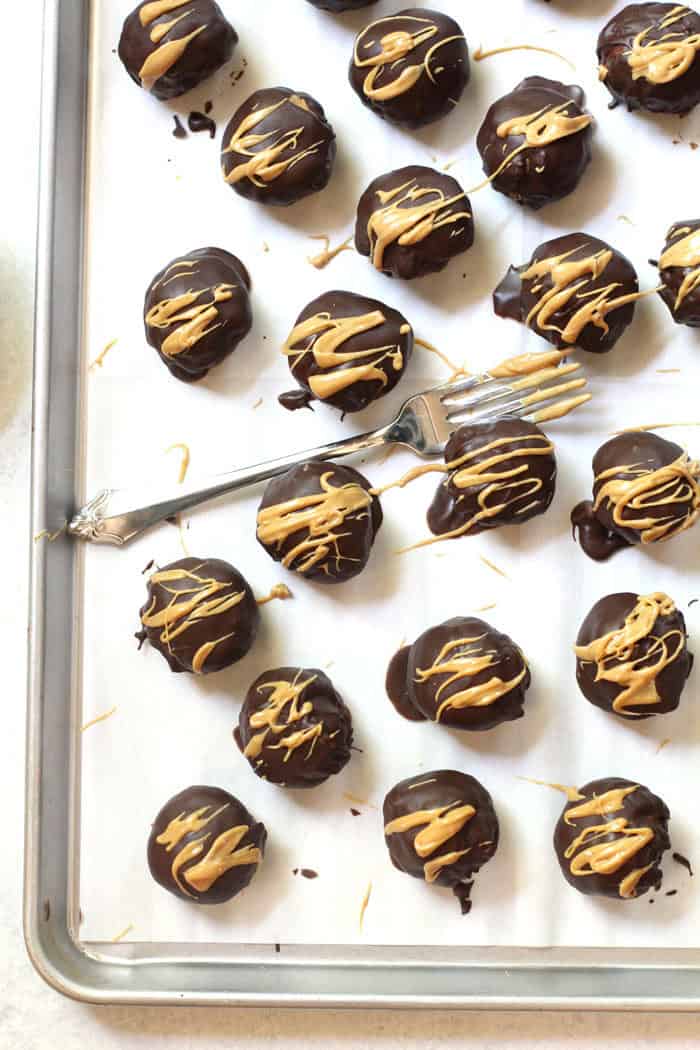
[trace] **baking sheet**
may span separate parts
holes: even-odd
[[[264,606],[262,631],[249,657],[228,671],[202,679],[170,674],[160,655],[133,642],[146,586],[140,572],[152,558],[161,564],[183,555],[179,531],[167,524],[124,549],[84,548],[82,639],[82,721],[118,709],[83,734],[80,878],[81,939],[107,942],[129,927],[128,940],[176,943],[695,947],[700,901],[692,880],[669,857],[664,888],[680,892],[627,903],[589,900],[570,889],[560,875],[549,840],[563,798],[518,777],[576,783],[611,774],[642,781],[663,796],[671,808],[673,848],[692,857],[698,735],[697,678],[690,677],[679,712],[640,724],[622,724],[587,704],[576,690],[571,646],[580,622],[595,600],[613,590],[668,591],[687,615],[691,641],[700,634],[700,583],[694,532],[651,551],[627,551],[605,566],[589,562],[569,538],[568,512],[590,489],[590,456],[614,428],[696,417],[697,334],[674,326],[657,297],[640,302],[633,325],[609,357],[584,361],[596,399],[575,416],[550,426],[560,464],[557,497],[548,514],[519,529],[442,544],[397,557],[396,549],[425,535],[424,515],[435,482],[430,477],[383,498],[385,517],[368,570],[347,585],[324,589],[287,575],[259,548],[253,532],[259,489],[188,514],[183,539],[191,554],[226,558],[244,572],[259,596],[283,578],[292,587],[295,601]],[[113,338],[119,341],[89,377],[84,428],[85,493],[146,478],[178,478],[177,453],[164,454],[173,441],[190,445],[193,473],[215,473],[384,423],[405,397],[446,375],[438,359],[419,348],[400,387],[360,417],[343,421],[329,409],[287,415],[275,399],[291,382],[279,348],[300,309],[321,291],[338,286],[377,297],[402,310],[420,335],[472,370],[545,343],[491,313],[490,293],[510,262],[522,262],[541,240],[578,227],[610,241],[633,259],[643,287],[652,287],[656,275],[645,259],[658,254],[668,224],[693,214],[700,117],[655,119],[607,111],[608,95],[596,81],[595,37],[612,6],[602,2],[585,18],[572,5],[502,0],[497,9],[442,0],[439,6],[462,22],[472,49],[530,42],[556,49],[576,63],[575,75],[556,57],[515,51],[474,65],[465,97],[449,120],[413,135],[390,128],[360,106],[344,75],[354,33],[369,17],[365,11],[339,21],[291,0],[224,5],[242,40],[229,69],[178,104],[166,107],[136,90],[113,53],[128,3],[94,2],[85,368]],[[375,174],[406,163],[446,164],[467,189],[482,179],[473,138],[490,101],[533,73],[583,84],[597,122],[593,165],[576,194],[533,217],[488,188],[472,196],[477,232],[476,245],[442,274],[403,286],[374,272],[366,260],[348,251],[318,273],[305,260],[319,248],[309,235],[327,233],[335,244],[351,231],[358,194]],[[440,620],[496,603],[484,616],[523,646],[534,675],[524,719],[479,736],[406,722],[396,715],[383,694],[385,666],[398,644]],[[246,687],[263,669],[284,663],[326,667],[354,713],[358,752],[342,773],[311,793],[284,791],[256,779],[230,737]],[[441,767],[470,771],[491,790],[502,825],[501,847],[475,883],[473,912],[463,919],[450,892],[411,879],[392,869],[382,838],[381,803],[385,792],[402,777]],[[195,387],[175,382],[143,339],[140,304],[149,279],[169,258],[208,243],[231,250],[244,260],[253,277],[254,330],[231,359]],[[234,109],[251,91],[275,83],[310,92],[323,103],[338,135],[339,157],[327,191],[286,211],[263,210],[236,196],[218,175],[219,136]],[[234,792],[269,829],[269,852],[246,894],[218,908],[195,908],[163,892],[148,875],[144,849],[151,820],[166,799],[191,783],[213,783]],[[200,108],[211,98],[220,133],[172,139],[173,112]],[[400,451],[385,462],[376,454],[355,462],[377,485],[392,479],[415,461]],[[680,428],[670,434],[697,450],[700,431]],[[382,1],[371,10],[378,18],[398,5]],[[372,892],[361,928],[359,910],[371,881]],[[319,872],[313,881],[292,874],[301,866]]]

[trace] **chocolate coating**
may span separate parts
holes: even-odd
[[[370,258],[375,268],[386,275],[408,280],[443,270],[451,259],[471,247],[474,239],[474,223],[470,203],[459,183],[450,176],[424,166],[408,166],[380,176],[371,182],[361,197],[358,206],[354,245],[359,253]]]
[[[693,525],[700,513],[700,463],[690,459],[680,446],[649,431],[621,433],[600,446],[593,459],[593,501],[582,501],[572,510],[571,519],[574,532],[584,552],[594,560],[605,560],[617,550],[629,545],[654,543],[669,539]]]
[[[219,248],[207,247],[188,252],[172,261],[153,278],[146,293],[144,304],[144,322],[146,338],[174,377],[187,383],[203,379],[209,370],[231,354],[250,330],[252,325],[252,312],[249,293],[250,278],[244,265],[237,257]]]
[[[329,679],[321,670],[295,667],[282,667],[263,672],[250,687],[240,713],[238,726],[234,731],[234,739],[256,774],[272,783],[291,788],[313,788],[338,772],[350,761],[353,736],[351,713]]]
[[[471,908],[470,894],[475,873],[496,853],[499,840],[499,823],[490,794],[475,777],[453,770],[441,770],[423,773],[397,783],[386,796],[383,807],[385,839],[392,863],[399,871],[425,881],[450,888],[460,903],[462,914],[467,914]]]
[[[325,188],[331,176],[336,154],[335,134],[320,104],[309,95],[282,86],[255,91],[236,111],[226,128],[222,142],[221,162],[224,179],[241,196],[265,205],[287,206]]]
[[[375,0],[306,0],[317,8],[334,13],[341,13],[358,9],[369,6],[377,1]]]
[[[243,658],[249,651],[256,637],[260,616],[259,609],[249,584],[237,570],[222,560],[187,557],[154,571],[147,581],[148,599],[140,611],[142,636],[165,658],[172,671],[206,674],[222,670]]]
[[[238,37],[215,0],[162,0],[140,3],[125,20],[119,43],[118,54],[132,80],[161,100],[173,99],[189,91],[208,78],[231,58]]]
[[[668,831],[669,811],[665,803],[644,786],[622,778],[607,778],[593,781],[578,789],[579,799],[567,801],[554,833],[554,847],[563,875],[569,884],[584,894],[624,899],[639,897],[652,888],[659,889],[662,879],[660,864],[663,853],[671,846]],[[594,800],[606,796],[601,805],[597,806]],[[604,810],[586,813],[585,808]],[[584,813],[576,813],[584,807]]]
[[[444,455],[448,473],[439,485],[427,514],[428,527],[435,535],[447,538],[470,535],[507,525],[519,525],[545,512],[553,500],[556,484],[556,460],[553,446],[545,434],[535,424],[512,418],[505,418],[492,423],[479,423],[460,426],[448,441]]]
[[[654,112],[684,114],[700,102],[700,65],[696,44],[691,43],[700,33],[700,16],[688,8],[670,3],[642,3],[628,5],[611,18],[599,35],[597,51],[601,79],[616,103],[623,102],[629,110],[644,109]],[[663,42],[661,51],[652,46]],[[690,44],[682,45],[690,37]]]
[[[299,315],[283,349],[291,372],[301,389],[281,394],[279,400],[283,407],[293,410],[307,406],[316,398],[346,413],[357,412],[391,391],[400,380],[411,357],[414,344],[414,330],[401,313],[379,301],[347,291],[333,290],[323,294],[309,303]]]
[[[497,315],[521,322],[559,349],[575,345],[591,353],[608,353],[634,318],[635,300],[626,301],[629,296],[635,297],[639,290],[636,271],[627,258],[604,241],[582,232],[574,232],[543,243],[536,248],[528,262],[519,266],[511,266],[493,294],[494,311]]]
[[[679,221],[673,224],[667,234],[663,252],[659,260],[659,274],[662,286],[659,293],[676,323],[692,327],[700,327],[700,219]]]
[[[442,118],[452,110],[459,100],[469,79],[469,60],[467,44],[461,28],[452,18],[435,10],[423,8],[408,8],[394,14],[375,19],[357,35],[349,70],[350,83],[363,104],[387,121],[409,129],[416,129]]]
[[[359,574],[367,564],[376,535],[381,525],[383,517],[379,499],[370,493],[370,484],[362,474],[347,466],[312,459],[271,480],[264,492],[257,516],[257,539],[273,559],[306,578],[329,584],[344,582]]]
[[[265,826],[256,820],[239,800],[218,787],[192,786],[179,793],[165,804],[154,820],[148,842],[147,854],[149,867],[154,880],[174,895],[189,902],[208,905],[226,902],[241,892],[251,882],[263,857],[267,836]]]
[[[525,695],[531,680],[527,663],[521,651],[510,638],[476,617],[456,617],[426,631],[411,645],[401,648],[390,661],[386,681],[387,693],[397,712],[412,721],[430,720],[459,730],[482,731],[522,717]]]
[[[524,79],[513,91],[496,101],[489,109],[478,133],[477,144],[486,176],[493,176],[509,155],[513,154],[512,160],[490,181],[493,188],[519,203],[536,209],[567,196],[576,188],[591,159],[592,130],[590,123],[575,130],[578,124],[583,124],[585,95],[580,87],[536,76]],[[498,135],[498,129],[517,118],[527,118],[532,143],[523,148],[527,142],[524,130]],[[565,133],[548,141],[546,121],[551,120],[553,124],[563,119],[568,124]]]
[[[686,627],[683,615],[668,596],[660,593],[641,597],[633,593],[609,594],[597,602],[583,621],[576,640],[576,678],[583,695],[595,706],[624,718],[646,718],[676,710],[694,658],[688,651]]]

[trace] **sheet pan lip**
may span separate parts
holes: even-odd
[[[98,1005],[213,1005],[282,1007],[537,1010],[595,1010],[696,1011],[700,1006],[700,995],[675,997],[612,994],[562,995],[453,994],[437,995],[406,993],[334,992],[312,994],[300,991],[274,992],[233,991],[235,974],[251,968],[244,962],[211,964],[221,972],[231,972],[232,989],[202,991],[155,988],[146,980],[131,989],[107,984],[110,970],[152,972],[160,963],[142,959],[137,965],[102,961],[72,935],[68,922],[58,918],[43,922],[40,895],[41,770],[44,608],[46,546],[34,545],[30,559],[30,626],[28,637],[25,860],[24,869],[24,935],[29,958],[40,976],[55,990],[75,1000]],[[54,228],[56,127],[59,99],[57,56],[60,19],[65,0],[44,0],[43,61],[40,154],[38,248],[37,254],[31,471],[31,531],[38,532],[45,524],[51,311],[52,237]],[[600,975],[663,974],[657,967],[626,967],[610,963],[594,967]],[[338,963],[333,968],[380,973],[394,968],[390,963]],[[550,966],[527,964],[517,968],[544,977]],[[591,974],[591,969],[565,966],[571,980]],[[487,964],[472,968],[472,974],[504,968]],[[296,969],[293,961],[275,964],[279,972]],[[403,963],[407,973],[421,964]],[[91,0],[83,0],[82,11],[87,14]],[[457,963],[443,967],[454,971]],[[696,966],[685,969],[697,974]]]

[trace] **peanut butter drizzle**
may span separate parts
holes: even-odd
[[[181,459],[178,477],[178,483],[183,484],[190,464],[190,450],[187,444],[178,442],[171,445],[166,449],[166,454],[178,449],[181,453]]]
[[[385,372],[377,366],[388,359],[396,372],[403,368],[403,355],[398,344],[374,347],[359,351],[342,351],[342,346],[349,340],[384,324],[386,319],[379,309],[366,314],[348,317],[332,317],[329,312],[319,313],[296,325],[282,349],[282,353],[291,359],[292,372],[306,354],[311,353],[317,366],[330,372],[311,376],[307,383],[315,396],[323,400],[359,382],[377,380],[384,387],[388,381]],[[375,360],[349,367],[338,367],[370,357]],[[310,345],[300,350],[298,344],[310,339]]]
[[[237,846],[249,830],[249,826],[241,825],[228,830],[217,837],[204,858],[185,872],[183,877],[193,889],[201,893],[205,892],[227,871],[236,866],[261,862],[262,856],[258,848],[249,845],[238,851]],[[228,802],[213,811],[211,806],[205,806],[189,813],[183,812],[173,819],[156,839],[157,844],[164,846],[167,852],[172,852],[186,836],[201,831],[228,807]],[[186,862],[202,855],[210,833],[206,833],[186,845],[178,851],[173,860],[171,871],[174,880],[180,889],[189,896],[193,896],[180,880],[180,871]]]
[[[524,135],[524,141],[507,155],[491,175],[467,191],[471,194],[485,187],[499,175],[517,155],[528,149],[546,146],[557,140],[579,132],[591,124],[593,119],[589,113],[583,113],[578,116],[570,116],[565,112],[568,106],[574,104],[570,99],[556,106],[545,107],[533,113],[513,118],[500,124],[496,130],[496,135],[502,139],[512,135]]]
[[[609,468],[596,477],[595,484],[602,483],[594,502],[594,509],[598,509],[604,502],[612,513],[614,523],[623,528],[638,530],[642,544],[664,541],[691,527],[700,515],[700,461],[691,460],[684,451],[675,461],[656,470],[648,470],[641,463]],[[674,512],[674,505],[690,501],[693,508],[680,519]],[[669,513],[661,518],[653,518],[646,510],[668,507]],[[615,476],[622,473],[633,475],[625,481]],[[631,511],[631,516],[625,517],[625,511]]]
[[[139,71],[138,75],[143,88],[150,91],[158,80],[169,71],[184,54],[192,40],[206,30],[207,24],[200,26],[185,36],[163,43],[148,56]]]
[[[682,227],[674,230],[672,235],[685,234],[667,247],[659,259],[659,269],[674,268],[692,268],[690,273],[685,276],[679,288],[674,305],[674,309],[678,309],[686,297],[694,291],[700,284],[700,228],[692,231],[687,227]]]
[[[477,812],[473,806],[456,801],[445,806],[430,810],[421,810],[407,814],[388,823],[384,829],[385,836],[403,833],[417,827],[423,827],[414,838],[413,847],[417,855],[424,860],[430,857],[441,846],[452,837],[460,832]],[[424,865],[424,875],[426,882],[431,883],[435,881],[443,868],[454,863],[468,852],[468,848],[463,850],[450,852],[427,861]]]
[[[517,779],[522,780],[535,785],[541,786],[545,786],[564,793],[569,801],[576,801],[585,799],[585,796],[580,794],[577,788],[569,785],[565,785],[555,782],[550,782],[538,779],[528,777],[518,776]]]
[[[258,687],[257,692],[262,695],[269,690],[266,706],[250,716],[250,726],[261,731],[252,736],[243,752],[246,757],[256,759],[260,757],[269,735],[280,736],[292,725],[313,713],[314,707],[312,701],[302,700],[302,695],[308,686],[317,679],[315,674],[302,680],[300,670],[292,682],[284,680],[268,682]],[[291,757],[291,753],[306,742],[299,733],[291,733],[281,739],[279,743],[288,749],[284,758],[285,762]],[[312,747],[306,757],[310,757],[316,740],[315,736],[307,739],[312,739]],[[323,731],[323,723],[319,722],[313,729]]]
[[[227,830],[217,837],[202,860],[187,870],[184,875],[185,880],[199,893],[206,893],[221,876],[234,867],[258,864],[263,859],[259,847],[249,844],[238,848],[242,840],[249,831],[249,825],[240,825]],[[207,835],[202,841],[202,849]]]
[[[488,375],[494,378],[507,378],[530,375],[544,367],[554,367],[574,351],[565,351],[556,350],[541,352],[529,352],[506,359],[494,367],[488,370]]]
[[[117,337],[108,342],[94,360],[90,363],[89,368],[91,370],[96,367],[102,368],[105,358],[112,348],[117,344],[118,340]]]
[[[634,80],[643,78],[652,83],[663,84],[670,83],[685,74],[691,66],[700,47],[700,34],[691,34],[684,38],[676,31],[665,33],[656,41],[649,43],[645,42],[648,35],[653,29],[666,29],[691,12],[684,6],[677,6],[672,9],[666,17],[653,26],[647,27],[635,36],[631,49],[625,54]]]
[[[681,630],[672,630],[659,637],[653,633],[657,619],[675,612],[675,603],[666,595],[659,592],[644,596],[640,596],[634,608],[627,616],[623,627],[608,633],[586,645],[573,647],[578,660],[596,665],[595,681],[609,681],[623,688],[611,706],[615,712],[625,714],[630,706],[652,706],[661,702],[656,686],[656,677],[684,651],[685,637]],[[637,657],[633,656],[635,645],[646,639],[651,642],[648,650]],[[628,717],[641,717],[640,712],[629,712]]]
[[[376,195],[382,207],[372,212],[367,224],[367,232],[372,251],[372,263],[378,269],[382,268],[386,248],[394,243],[404,246],[420,243],[436,230],[471,218],[471,212],[464,210],[450,212],[450,208],[460,200],[467,200],[463,190],[449,198],[437,187],[422,187],[413,179],[390,191],[377,191]],[[433,199],[424,202],[425,196]]]
[[[464,39],[463,35],[454,35],[437,41],[428,51],[420,64],[405,64],[396,79],[382,86],[375,86],[377,80],[385,70],[393,71],[418,47],[435,37],[439,32],[438,26],[429,19],[415,16],[401,16],[403,21],[416,23],[415,31],[398,30],[384,35],[379,40],[381,49],[378,54],[364,58],[359,55],[360,46],[368,49],[373,46],[374,40],[364,43],[367,34],[384,22],[392,20],[397,16],[388,16],[370,23],[358,37],[354,50],[354,63],[357,68],[369,68],[362,89],[365,96],[376,101],[386,101],[400,96],[413,88],[424,74],[435,84],[435,76],[430,65],[437,51],[450,42]],[[441,72],[441,68],[435,68],[435,74]]]
[[[432,344],[420,338],[415,338],[414,342],[416,346],[420,347],[437,356],[451,371],[451,378],[456,378],[461,375],[466,377],[471,374],[466,370],[465,366],[458,366],[453,363],[450,358],[439,349]]]
[[[223,614],[238,605],[245,597],[245,591],[233,592],[230,583],[200,576],[194,571],[182,569],[158,570],[151,576],[149,582],[160,586],[173,597],[163,609],[156,611],[157,597],[153,596],[151,604],[140,619],[145,628],[163,628],[159,639],[172,652],[171,643],[182,634],[206,618]],[[233,636],[233,632],[205,643],[196,652],[192,661],[192,668],[195,673],[201,673],[206,660],[217,645]],[[169,588],[165,584],[181,580],[192,581],[192,586],[181,590]]]
[[[264,605],[274,600],[287,600],[293,597],[292,593],[288,587],[284,584],[276,584],[271,589],[269,593],[265,596],[256,600],[257,604],[260,606]]]
[[[196,290],[190,290],[176,297],[162,299],[149,309],[145,318],[147,326],[158,329],[175,328],[165,339],[159,350],[167,357],[175,357],[193,348],[201,339],[221,326],[220,315],[216,304],[232,299],[236,285],[223,283],[218,285]],[[167,277],[171,270],[176,270],[193,265],[189,260],[182,260],[169,268],[160,283],[161,288],[170,281],[197,273],[196,267],[190,271],[173,274]],[[209,293],[210,301],[199,301]]]
[[[113,706],[112,708],[101,714],[93,718],[81,726],[81,733],[85,732],[88,729],[98,724],[107,720],[115,714],[117,710],[117,706]]]
[[[539,46],[527,44],[504,46],[486,50],[480,47],[475,50],[472,54],[473,59],[478,62],[492,56],[504,53],[518,51],[529,51],[547,54],[559,58],[569,66],[574,71],[576,67],[572,62],[560,53],[555,50]]]
[[[439,722],[445,711],[490,706],[517,686],[527,674],[527,665],[523,658],[523,668],[513,679],[506,681],[495,675],[481,684],[469,685],[440,702],[441,695],[456,682],[468,682],[475,676],[499,663],[497,651],[484,649],[480,644],[485,636],[481,636],[456,639],[445,644],[429,668],[416,670],[416,683],[423,683],[434,677],[447,676],[438,688],[435,697],[437,707],[435,721]]]
[[[181,7],[192,1],[190,0],[153,0],[153,2],[144,3],[139,10],[139,19],[142,26],[146,27],[162,15]]]
[[[288,104],[309,113],[308,104],[299,95],[290,95],[270,105],[254,111],[244,119],[234,133],[223,153],[236,153],[249,157],[248,161],[237,165],[224,177],[227,184],[234,184],[247,177],[255,185],[262,187],[278,178],[305,158],[316,152],[322,140],[318,140],[298,152],[299,140],[305,130],[304,123],[295,128],[276,128],[264,133],[255,133],[254,129],[267,118]],[[288,151],[291,155],[283,159],[282,155]]]
[[[591,289],[590,285],[603,274],[613,257],[613,249],[603,249],[575,260],[569,257],[582,250],[580,246],[558,256],[550,257],[533,263],[521,272],[521,279],[539,282],[531,288],[534,294],[541,291],[545,278],[550,277],[551,287],[542,293],[540,298],[527,315],[525,323],[542,331],[556,331],[566,343],[572,344],[576,342],[586,325],[591,323],[607,334],[608,328],[605,318],[607,314],[627,304],[638,300],[651,292],[638,292],[615,296],[614,292],[620,283],[613,282],[598,289]],[[574,312],[563,329],[549,322],[554,313],[568,305],[574,298],[581,301],[581,305]]]
[[[319,480],[321,491],[316,494],[295,498],[260,510],[257,519],[257,536],[264,545],[273,545],[278,548],[295,533],[303,531],[307,534],[282,559],[283,565],[303,574],[332,554],[337,563],[347,557],[340,553],[339,542],[347,533],[341,531],[347,518],[352,515],[366,513],[372,502],[372,494],[359,485],[351,482],[337,487],[332,484],[333,470],[329,470]]]
[[[168,32],[178,23],[189,14],[192,13],[187,11],[182,14],[169,21],[154,26],[150,33],[150,38],[153,43],[159,43]]]
[[[307,261],[315,268],[319,270],[323,269],[334,259],[340,254],[347,250],[351,250],[351,243],[354,237],[351,235],[339,245],[332,249],[330,247],[330,239],[327,235],[324,234],[320,235],[312,235],[311,239],[324,241],[324,248],[317,254],[311,257],[307,257]]]

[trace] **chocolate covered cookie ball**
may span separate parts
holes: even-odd
[[[320,104],[309,95],[282,86],[255,91],[237,110],[224,132],[221,157],[224,180],[241,196],[264,205],[288,206],[325,188],[331,176],[336,154],[335,134]]]
[[[402,314],[382,302],[346,291],[334,290],[323,294],[309,303],[300,314],[282,350],[287,359],[290,371],[300,388],[280,395],[279,402],[290,411],[306,407],[314,400],[328,404],[344,413],[357,412],[391,391],[400,380],[411,357],[414,345],[414,330]]]
[[[379,116],[397,125],[410,129],[416,129],[442,118],[456,106],[469,79],[469,61],[467,44],[460,26],[450,17],[438,11],[425,8],[409,8],[374,20],[359,33],[355,42],[349,73],[351,85],[362,102]]]
[[[573,530],[584,552],[594,560],[605,560],[618,550],[630,545],[655,543],[667,540],[691,527],[700,515],[700,462],[691,459],[680,446],[649,431],[634,431],[619,434],[602,445],[593,458],[593,500],[580,502],[571,513]]]
[[[172,99],[189,91],[208,78],[231,58],[238,37],[217,3],[212,0],[149,0],[139,4],[124,22],[118,49],[119,57],[133,81],[161,100]]]
[[[375,0],[307,0],[314,6],[322,10],[334,13],[343,13],[347,11],[357,10],[361,8],[369,6],[377,1]]]
[[[235,568],[222,560],[188,557],[155,570],[147,581],[148,599],[140,611],[142,629],[139,637],[148,641],[164,657],[173,672],[188,672],[201,675],[219,671],[242,659],[249,651],[256,637],[260,618],[259,609],[249,584]]]
[[[359,253],[369,258],[375,268],[386,275],[408,280],[441,271],[452,258],[470,248],[474,239],[474,224],[470,203],[458,182],[448,175],[423,166],[408,166],[380,176],[368,186],[359,201],[354,242]]]
[[[524,655],[511,639],[477,617],[456,617],[426,631],[412,644],[399,649],[390,662],[386,680],[387,693],[396,710],[404,717],[412,721],[431,720],[452,728],[475,731],[488,730],[502,723],[522,717],[526,691],[530,684],[530,672]]]
[[[599,35],[597,49],[599,77],[610,93],[615,104],[623,102],[629,110],[643,109],[658,113],[686,113],[700,101],[700,16],[688,7],[671,3],[642,3],[629,5],[613,16]]]
[[[519,525],[545,512],[554,498],[557,471],[554,445],[537,425],[520,419],[506,418],[492,423],[478,423],[461,426],[454,432],[445,449],[445,479],[440,482],[427,514],[427,521],[432,534],[445,539],[452,539],[510,525]]]
[[[350,467],[319,460],[312,460],[293,468],[270,482],[265,490],[257,516],[257,539],[271,557],[293,572],[321,583],[341,583],[358,575],[367,564],[376,535],[382,523],[382,511],[378,498],[372,494],[370,484],[362,474]]]
[[[659,275],[662,286],[659,293],[676,323],[692,327],[700,327],[700,219],[676,222],[668,231],[663,251],[658,261]]]
[[[572,790],[554,832],[554,848],[563,874],[568,883],[581,893],[627,900],[641,896],[651,888],[659,889],[662,879],[660,864],[663,853],[670,848],[668,829],[669,811],[665,803],[644,786],[622,778],[607,778],[593,781],[576,790]]]
[[[351,713],[327,676],[320,670],[295,667],[281,667],[265,672],[257,678],[248,691],[233,735],[239,748],[258,776],[272,783],[291,788],[313,788],[338,772],[350,761],[353,736]]]
[[[226,902],[241,892],[253,879],[263,858],[267,834],[263,824],[256,821],[242,803],[227,792],[217,787],[193,786],[179,793],[163,806],[153,823],[148,843],[148,864],[154,880],[177,897],[198,904],[217,904]]]
[[[154,277],[146,293],[144,305],[144,320],[146,339],[175,378],[188,383],[199,380],[235,350],[252,327],[252,313],[249,293],[250,279],[246,268],[237,257],[219,248],[208,247],[193,250],[172,261]]]
[[[576,188],[591,159],[592,118],[584,109],[585,98],[582,88],[535,76],[526,78],[511,92],[495,102],[488,111],[477,136],[477,147],[481,155],[484,170],[494,188],[519,203],[536,209],[567,196]]]
[[[385,798],[383,809],[385,839],[392,863],[398,870],[428,883],[451,888],[461,907],[462,915],[471,911],[470,895],[475,874],[496,852],[499,839],[499,824],[490,794],[474,777],[454,770],[442,770],[420,774],[396,784]]]
[[[592,353],[605,353],[611,350],[633,319],[636,301],[640,296],[636,271],[627,258],[604,241],[578,231],[543,243],[537,247],[526,264],[511,267],[492,295],[496,315],[521,322],[559,349],[575,346]]]
[[[658,592],[653,594],[618,593],[607,595],[594,605],[580,628],[574,649],[576,657],[576,678],[583,695],[595,706],[624,718],[639,719],[676,710],[693,662],[693,656],[688,652],[686,627],[683,615],[668,595]]]

